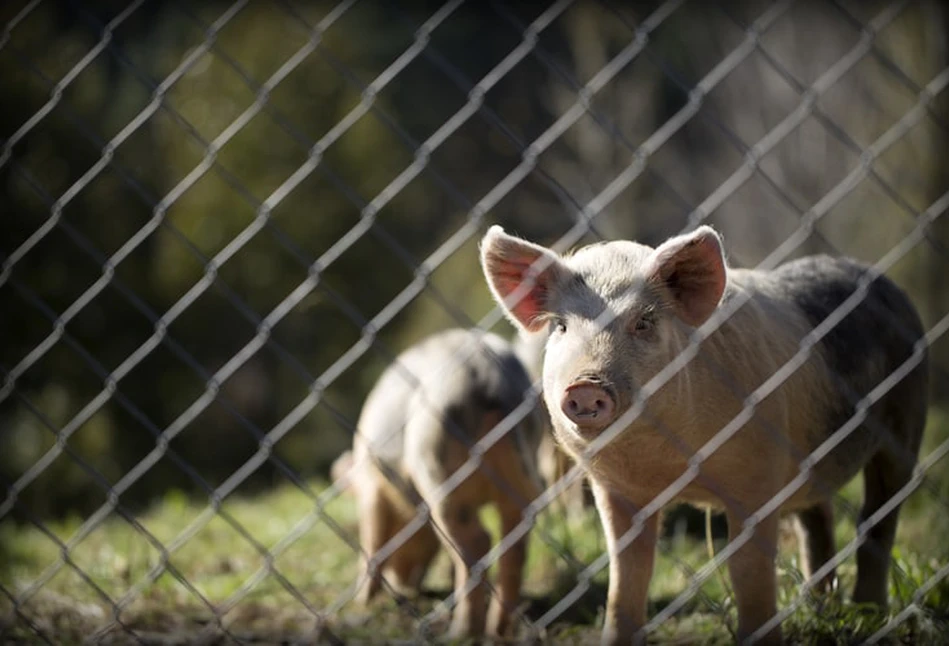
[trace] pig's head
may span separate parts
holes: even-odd
[[[588,245],[567,256],[505,233],[500,226],[491,226],[481,243],[481,265],[493,295],[516,326],[531,333],[549,329],[543,369],[544,397],[555,426],[585,438],[597,435],[630,406],[636,390],[658,372],[684,348],[691,330],[705,322],[718,306],[725,289],[727,271],[720,237],[711,227],[703,226],[691,233],[669,239],[656,249],[631,241],[615,241]],[[651,397],[651,406],[676,405],[672,400],[655,402],[662,392]]]

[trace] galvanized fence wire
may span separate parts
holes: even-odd
[[[14,395],[56,435],[56,445],[10,486],[0,509],[0,519],[18,505],[17,496],[63,452],[76,461],[107,494],[107,501],[65,542],[46,532],[61,548],[61,557],[22,591],[0,590],[13,604],[13,613],[47,639],[21,608],[65,565],[74,570],[112,610],[112,619],[89,638],[96,642],[118,627],[137,640],[136,632],[122,622],[122,611],[165,572],[171,574],[212,613],[207,630],[229,633],[225,616],[265,579],[272,576],[314,616],[315,635],[335,641],[329,621],[353,598],[361,582],[357,581],[329,607],[317,608],[276,568],[276,559],[318,522],[324,522],[362,558],[358,544],[324,509],[343,489],[335,484],[317,495],[272,454],[275,444],[323,400],[321,393],[372,347],[395,359],[376,334],[421,293],[430,293],[462,323],[470,323],[429,283],[429,275],[482,230],[486,214],[528,176],[539,175],[573,214],[577,222],[552,247],[566,250],[595,228],[595,221],[634,180],[645,174],[676,195],[647,161],[693,118],[716,119],[701,110],[707,95],[753,53],[760,53],[800,94],[799,106],[751,147],[723,124],[715,123],[745,154],[744,163],[698,206],[690,207],[686,232],[698,226],[752,177],[759,176],[801,215],[798,228],[757,266],[772,269],[814,234],[817,222],[867,178],[881,186],[916,221],[915,228],[872,267],[856,292],[805,338],[798,353],[746,399],[742,412],[689,458],[689,469],[634,517],[633,526],[619,542],[622,548],[638,536],[647,520],[699,476],[699,466],[754,414],[757,404],[800,367],[823,337],[864,299],[869,282],[927,238],[926,229],[949,209],[949,192],[918,214],[873,167],[874,162],[927,115],[946,127],[931,105],[949,83],[949,69],[943,70],[921,89],[875,45],[875,35],[898,17],[908,2],[893,2],[865,26],[848,14],[862,32],[858,43],[808,87],[800,83],[759,41],[793,4],[791,0],[771,4],[745,31],[745,38],[693,87],[672,78],[689,93],[687,103],[637,147],[625,140],[611,121],[592,107],[592,99],[638,56],[659,57],[649,49],[649,35],[685,2],[668,0],[632,29],[632,40],[584,85],[572,78],[539,43],[539,35],[574,3],[570,0],[556,1],[528,25],[521,25],[504,6],[496,9],[523,32],[521,43],[473,85],[430,45],[430,36],[465,0],[447,1],[417,29],[411,44],[370,83],[364,84],[321,46],[322,36],[356,1],[343,1],[313,26],[288,3],[284,7],[310,38],[260,85],[216,44],[216,34],[246,6],[246,0],[233,3],[205,32],[205,39],[159,84],[140,74],[139,79],[154,92],[151,102],[109,141],[98,141],[102,157],[62,195],[53,199],[15,160],[12,149],[56,108],[62,107],[63,92],[99,56],[107,53],[138,73],[112,40],[114,31],[144,3],[137,0],[99,29],[100,39],[60,80],[50,83],[50,99],[3,144],[0,161],[25,178],[49,205],[50,217],[2,262],[0,279],[48,317],[54,331],[4,374],[0,401]],[[371,111],[413,151],[414,160],[367,203],[338,181],[333,183],[360,208],[359,221],[316,260],[293,253],[308,270],[308,277],[263,318],[217,280],[218,270],[262,231],[268,230],[290,250],[294,244],[272,221],[270,212],[316,170],[334,178],[322,155],[360,119]],[[398,254],[416,273],[412,282],[368,322],[349,305],[345,296],[320,283],[320,274],[366,234],[375,235],[397,253],[401,248],[376,219],[378,212],[423,172],[433,175],[440,186],[467,210],[466,221],[443,243],[417,266],[405,250]],[[115,268],[160,227],[188,241],[165,217],[169,208],[212,169],[255,206],[255,219],[210,259],[191,249],[205,267],[204,276],[161,316],[152,311],[115,277]],[[212,487],[168,446],[212,402],[225,400],[219,387],[264,346],[273,349],[311,385],[309,394],[266,434],[245,419],[240,423],[259,440],[259,451],[219,486]],[[817,104],[818,99],[867,56],[882,60],[918,95],[916,104],[868,147],[862,150]],[[811,208],[802,209],[758,163],[811,116],[861,156],[859,165]],[[271,92],[309,56],[324,55],[341,75],[361,88],[362,100],[317,142],[308,141],[267,101]],[[475,115],[482,115],[519,145],[522,161],[473,205],[428,163],[433,152]],[[632,162],[585,206],[537,165],[538,158],[586,114],[629,149]],[[558,72],[576,93],[577,99],[536,140],[522,143],[484,102],[485,94],[528,56]],[[173,566],[172,555],[215,517],[221,517],[261,554],[265,563],[223,603],[212,604]],[[259,204],[216,160],[217,153],[260,112],[268,113],[308,151],[307,160]],[[203,159],[165,196],[149,196],[114,159],[115,150],[159,111],[167,113],[204,147]],[[63,209],[107,167],[116,170],[152,208],[152,217],[112,255],[106,257],[63,218]],[[313,375],[271,337],[270,331],[311,292],[322,288],[361,329],[363,336],[318,377]],[[246,81],[256,99],[212,141],[205,141],[166,100],[166,93],[204,56],[219,56]],[[468,93],[466,103],[423,142],[414,141],[374,100],[410,63],[424,55]],[[210,505],[169,543],[160,543],[120,504],[120,496],[166,455],[209,494]],[[280,541],[268,549],[222,508],[222,501],[268,460],[310,497],[314,508]],[[758,520],[772,513],[811,477],[813,466],[867,418],[868,406],[885,394],[921,360],[925,349],[949,330],[949,314],[928,331],[907,363],[856,404],[854,416],[811,455],[801,457],[801,474],[763,508],[751,511],[743,531],[693,576],[687,589],[643,628],[649,633],[700,592],[701,583],[753,536]],[[157,565],[118,599],[111,599],[70,557],[70,552],[115,512],[127,521],[162,555]],[[61,341],[75,348],[106,385],[71,421],[57,430],[16,386],[18,379]],[[102,276],[59,315],[12,275],[14,267],[54,229],[62,230],[102,266]],[[255,337],[211,375],[168,335],[168,326],[211,288],[219,289],[257,329]],[[68,439],[111,399],[117,401],[156,435],[156,448],[112,486],[70,448]],[[114,286],[153,321],[155,333],[110,372],[71,337],[65,326],[109,286]],[[165,429],[156,428],[120,391],[121,380],[162,344],[184,360],[205,382],[205,392]],[[697,356],[698,345],[744,303],[737,297],[695,332],[687,348],[639,391],[635,403],[591,445],[584,459],[592,458],[643,412],[646,400]],[[859,524],[856,538],[802,585],[801,592],[762,632],[789,616],[819,579],[855,551],[872,526],[925,482],[925,472],[949,451],[947,442],[920,461],[913,478],[885,507]],[[580,463],[526,506],[524,521],[475,564],[470,588],[482,583],[487,568],[534,527],[538,514],[583,474]],[[448,495],[482,464],[483,454],[510,431],[537,403],[531,396],[472,447],[469,461],[443,484],[434,503]],[[579,572],[577,585],[536,622],[520,617],[529,633],[541,633],[584,593],[609,560],[605,554]],[[415,518],[371,559],[378,565],[431,518],[423,502]],[[913,603],[894,616],[870,641],[878,641],[913,613],[915,604],[949,572],[947,565],[916,591]],[[453,593],[424,617],[404,599],[401,606],[419,619],[419,637],[428,638],[431,621],[456,605]],[[33,0],[6,25],[0,38],[0,48],[8,47],[11,32],[41,2]],[[501,320],[497,307],[475,324],[486,330]],[[573,557],[548,535],[543,539],[569,561]]]
[[[821,124],[834,132],[835,136],[860,156],[864,152],[837,123],[830,119],[816,103],[813,108],[813,114]],[[806,211],[770,175],[764,168],[756,167],[757,175],[765,180],[769,188],[777,195],[779,199],[800,215]],[[592,106],[588,106],[588,111],[598,124],[626,147],[631,153],[636,154],[636,149],[622,134],[607,116],[598,113]],[[730,141],[748,156],[751,149],[712,114],[700,111],[696,116],[700,119],[708,121],[726,136],[730,137]],[[803,93],[807,88],[776,60],[766,53],[765,48],[758,41],[758,51],[763,53],[770,66],[795,88],[798,93]],[[647,47],[642,52],[663,69],[664,74],[684,91],[689,91],[689,86],[655,53]],[[911,216],[915,216],[915,211],[905,203],[887,181],[874,172],[870,166],[871,177]],[[732,376],[719,365],[710,366],[737,396],[737,387]],[[731,19],[760,38],[767,28],[767,24],[746,25],[734,16],[728,15]],[[918,94],[923,90],[897,68],[893,72],[898,75],[901,82]],[[925,105],[928,115],[945,130],[949,131],[949,127],[943,121],[940,116],[931,110],[931,101],[926,101]],[[771,425],[771,431],[777,441],[781,441],[787,451],[796,451],[789,441]],[[542,47],[537,47],[534,53],[536,57],[544,59],[545,65],[551,68],[558,67],[544,51]],[[575,91],[580,91],[581,87],[568,71],[558,68],[559,72]],[[616,17],[629,26],[629,20],[610,3],[608,7]],[[861,28],[865,26],[845,10],[844,6],[839,8],[849,20]],[[661,429],[670,440],[677,443],[678,437],[669,429]],[[854,393],[844,392],[850,399],[851,404],[855,405],[859,403]],[[815,230],[810,234],[826,243],[826,239],[819,231]],[[651,175],[660,181],[663,179],[653,170],[646,167],[647,172],[652,170]],[[838,496],[839,501],[845,508],[850,506],[842,496]],[[925,483],[933,494],[940,497],[934,486]],[[892,325],[902,327],[902,322],[889,318]],[[915,461],[915,456],[904,455],[904,460]],[[882,58],[878,49],[874,47],[871,52]],[[903,132],[908,131],[916,123],[915,119]],[[660,422],[650,418],[650,423],[654,426]],[[866,423],[874,423],[879,427],[875,420],[868,419]],[[881,433],[885,429],[877,428],[874,432]],[[786,4],[780,11],[786,10]],[[727,6],[722,8],[727,12]],[[943,505],[949,507],[943,500]],[[908,334],[904,328],[903,333]],[[705,358],[707,362],[712,360]]]
[[[632,528],[620,540],[620,549],[630,544],[642,531],[646,520],[675,498],[689,483],[699,477],[699,465],[749,420],[757,404],[802,365],[821,338],[861,302],[871,281],[925,239],[926,228],[949,208],[949,194],[945,195],[917,218],[917,226],[862,279],[859,289],[807,336],[799,353],[747,398],[742,412],[717,433],[692,457],[685,473],[635,516]],[[811,478],[814,464],[866,420],[868,406],[887,392],[921,360],[923,349],[949,330],[949,315],[938,322],[917,345],[913,358],[859,403],[854,416],[801,464],[801,473],[764,508],[751,514],[742,533],[700,571],[686,590],[644,628],[648,632],[673,615],[696,593],[700,584],[736,550],[751,539],[759,517],[768,516]],[[887,7],[868,27],[857,46],[817,80],[806,93],[800,107],[755,145],[742,167],[723,183],[721,188],[694,211],[685,232],[695,227],[757,171],[757,161],[813,113],[816,99],[870,52],[873,35],[897,16],[904,4]],[[922,91],[915,106],[861,154],[861,164],[803,215],[799,228],[757,267],[774,268],[807,239],[818,220],[870,175],[873,162],[921,120],[933,99],[949,85],[949,67],[937,75]],[[644,412],[645,401],[697,356],[698,344],[748,300],[738,297],[715,313],[695,334],[689,347],[641,388],[632,407],[590,444],[586,459],[595,455]],[[922,483],[922,474],[949,451],[949,443],[942,444],[919,465],[916,476],[888,504],[858,527],[858,536],[806,582],[798,599],[759,631],[763,635],[800,605],[803,594],[865,540],[867,532]],[[549,625],[585,592],[594,574],[604,568],[609,560],[605,554],[582,573],[577,586],[536,623],[540,626]],[[510,546],[511,538],[530,530],[527,519],[521,527],[504,538],[484,560],[492,562]],[[581,476],[580,464],[562,478],[567,483]],[[526,295],[526,287],[512,295],[512,302]],[[607,324],[614,314],[606,311],[603,322]],[[536,271],[542,271],[546,262],[538,260]],[[558,486],[547,493],[563,491]],[[871,175],[879,182],[884,181],[876,174]],[[890,621],[889,630],[898,624]]]
[[[206,265],[206,278],[195,286],[155,323],[156,333],[112,373],[103,375],[107,388],[57,434],[57,445],[12,486],[1,512],[6,513],[15,502],[17,493],[27,486],[59,455],[69,437],[117,391],[118,382],[166,338],[166,327],[213,283],[217,269],[267,223],[270,210],[317,165],[321,153],[372,107],[373,97],[423,48],[427,33],[460,3],[447,4],[418,31],[414,45],[364,90],[364,101],[311,149],[310,160],[259,208],[257,219]],[[18,597],[18,605],[22,605],[68,562],[68,552],[107,518],[117,503],[118,497],[168,451],[168,442],[217,396],[219,384],[232,374],[265,341],[269,341],[269,329],[315,286],[320,272],[366,231],[351,231],[347,245],[337,245],[311,266],[311,276],[260,324],[258,337],[213,376],[208,377],[206,395],[193,404],[180,418],[159,435],[157,448],[109,491],[109,501],[80,528],[63,550],[64,558],[49,568],[32,586]],[[168,226],[163,217],[168,208],[213,165],[216,151],[235,135],[265,103],[266,93],[313,49],[312,40],[286,63],[258,92],[258,100],[206,147],[205,159],[154,207],[155,217],[104,264],[104,276],[54,320],[54,332],[8,373],[2,396],[9,396],[17,377],[42,357],[60,338],[68,338],[64,325],[114,280],[114,268],[158,226]],[[313,394],[296,408],[262,440],[259,454],[215,491],[209,491],[213,504],[176,539],[161,548],[162,559],[143,582],[131,590],[117,603],[104,597],[114,607],[116,619],[124,606],[167,569],[168,557],[214,517],[222,515],[219,502],[270,454],[273,444],[319,402],[319,393],[357,358],[352,355],[323,381],[310,378]],[[234,5],[207,30],[207,39],[155,91],[155,100],[104,148],[103,160],[84,175],[66,194],[70,200],[111,161],[111,152],[158,109],[173,110],[160,102],[163,95],[205,52],[212,49],[214,35],[237,13],[241,4]],[[5,260],[1,279],[7,279],[14,264],[56,225],[68,227],[60,218],[65,201],[62,197],[52,205],[52,218]],[[368,222],[387,199],[403,188],[425,164],[423,155],[418,156],[422,163],[407,170],[363,210],[363,222]],[[485,93],[505,72],[501,64],[493,75],[486,76],[475,90],[462,118],[473,116]],[[241,597],[267,574],[276,574],[271,562],[274,554],[255,544],[269,565],[239,593]],[[314,30],[320,34],[353,3],[343,3],[332,12]],[[428,141],[432,150],[451,133],[446,126]],[[49,110],[60,100],[63,81],[55,86]],[[570,3],[561,3],[544,13],[552,19]],[[507,65],[512,65],[523,56],[523,47],[507,58]],[[22,137],[39,119],[24,124],[15,137]],[[228,522],[250,541],[250,534],[232,519]],[[66,78],[74,78],[91,59],[85,59]],[[285,579],[282,584],[305,604],[305,600]],[[301,523],[297,536],[303,533],[312,522],[308,519]],[[320,497],[316,502],[319,516],[326,501]],[[541,28],[550,22],[542,17],[534,25]],[[219,624],[222,613],[220,608],[214,611]],[[114,20],[106,28],[106,34],[118,23]],[[224,603],[224,612],[235,604]],[[12,149],[12,137],[4,150]],[[82,234],[69,230],[77,239]],[[336,525],[337,532],[348,539]]]

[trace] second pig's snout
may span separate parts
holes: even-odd
[[[576,381],[565,389],[561,403],[561,408],[564,414],[581,429],[588,430],[599,430],[606,427],[614,419],[616,407],[615,398],[599,380],[591,379],[583,379]]]

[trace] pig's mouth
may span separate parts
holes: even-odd
[[[598,375],[586,374],[578,377],[564,389],[560,405],[562,413],[576,426],[578,433],[582,436],[596,435],[616,419],[619,408],[616,390],[611,384]]]

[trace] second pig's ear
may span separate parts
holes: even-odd
[[[647,280],[662,284],[671,292],[679,318],[687,324],[697,327],[706,321],[718,306],[724,292],[726,283],[726,267],[721,239],[718,233],[709,226],[701,226],[693,232],[671,238],[655,250],[647,272]]]
[[[490,290],[507,315],[519,327],[534,333],[544,327],[551,292],[564,269],[558,256],[549,249],[507,234],[498,225],[494,225],[487,232],[480,245],[481,265]]]

